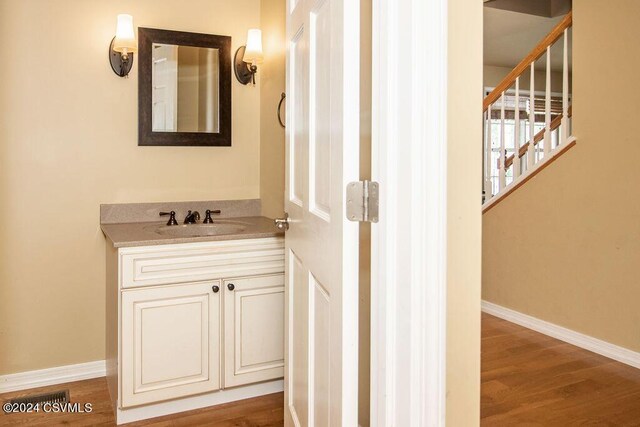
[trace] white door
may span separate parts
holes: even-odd
[[[285,374],[285,425],[290,426],[357,426],[358,322],[358,224],[347,220],[345,212],[345,190],[348,183],[359,179],[359,0],[287,0],[287,100],[285,209],[291,217],[285,239],[286,267],[286,319],[287,355]]]
[[[144,289],[126,290],[122,292],[122,392],[121,407],[129,407],[212,391],[220,389],[220,287],[221,281],[202,282],[204,283],[149,287]]]
[[[223,281],[225,339],[224,360],[225,374],[224,387],[232,387],[274,379],[283,378],[284,371],[284,275],[273,275],[228,279]]]

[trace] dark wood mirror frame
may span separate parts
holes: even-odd
[[[139,27],[138,32],[138,54],[139,80],[138,85],[139,102],[138,146],[232,146],[231,125],[231,37],[146,28]],[[152,132],[152,47],[154,43],[219,49],[220,60],[219,65],[219,133],[175,132]]]

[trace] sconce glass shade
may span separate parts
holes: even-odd
[[[137,53],[137,45],[133,23],[133,16],[126,14],[119,14],[117,18],[117,22],[116,35],[113,44],[113,50],[118,52]]]
[[[256,64],[262,63],[264,57],[262,49],[262,41],[261,30],[257,29],[248,29],[247,40],[245,52],[243,57],[243,61],[247,63]]]

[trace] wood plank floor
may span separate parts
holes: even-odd
[[[631,367],[489,315],[483,313],[482,322],[481,426],[490,426],[640,426],[640,370]]]
[[[565,427],[578,426],[640,426],[640,371],[609,359],[483,313],[482,322],[482,372],[481,425],[489,427],[514,426],[532,427],[537,426]],[[266,427],[283,425],[283,393],[275,394],[130,424],[132,426],[215,426]],[[69,388],[71,402],[92,403],[94,411],[90,414],[5,414],[0,410],[0,425],[47,426],[63,425],[86,426],[113,426],[114,419],[104,378],[103,378],[0,395],[0,402],[22,395]]]
[[[283,393],[276,393],[260,397],[234,402],[212,407],[126,424],[128,426],[185,427],[190,426],[241,427],[270,427],[283,425],[283,408],[284,402]],[[43,413],[31,414],[6,414],[0,409],[0,426],[7,426],[19,425],[24,426],[55,426],[62,425],[85,426],[114,426],[115,422],[105,378],[99,378],[91,380],[81,381],[0,395],[0,402],[27,394],[45,392],[63,389],[69,389],[71,403],[92,403],[93,409],[92,414],[47,414]]]

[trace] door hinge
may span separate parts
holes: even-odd
[[[369,222],[378,223],[379,199],[379,183],[365,180],[364,181],[352,182],[347,185],[346,198],[346,213],[348,220],[356,222]]]

